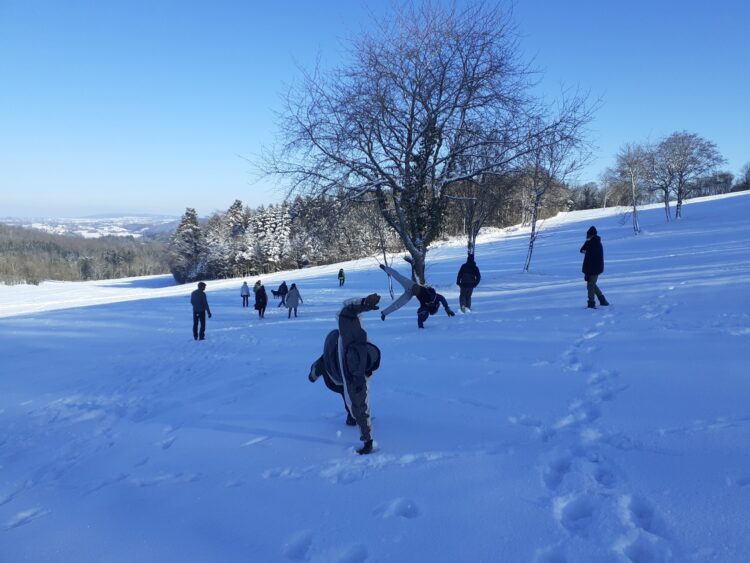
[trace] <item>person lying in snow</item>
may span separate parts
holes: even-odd
[[[417,314],[418,324],[418,328],[424,328],[424,321],[431,315],[435,314],[439,309],[440,304],[442,304],[449,318],[455,315],[448,305],[446,299],[432,288],[421,285],[402,275],[392,268],[381,264],[380,268],[399,282],[405,289],[404,293],[390,305],[381,312],[381,320],[383,320],[391,313],[397,310],[407,303],[412,297],[416,297],[420,304]]]
[[[374,371],[378,370],[380,363],[380,350],[367,340],[367,333],[363,327],[360,315],[364,312],[377,310],[380,296],[375,293],[361,299],[346,300],[338,315],[338,330],[331,331],[325,338],[323,354],[312,364],[308,378],[312,383],[322,376],[327,387],[331,390],[342,395],[347,416],[346,424],[351,426],[358,425],[361,433],[360,439],[365,443],[357,451],[361,456],[373,452],[372,426],[368,400],[368,382]]]

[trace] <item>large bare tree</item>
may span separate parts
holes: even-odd
[[[714,143],[696,134],[684,131],[671,134],[659,143],[660,150],[664,152],[665,166],[670,169],[673,178],[672,189],[677,201],[675,211],[675,217],[680,219],[683,202],[692,195],[693,190],[698,186],[701,179],[711,174],[717,167],[725,162]]]
[[[627,181],[630,190],[632,209],[632,224],[635,235],[639,234],[641,230],[638,217],[638,206],[642,190],[647,176],[648,158],[648,150],[644,147],[640,145],[628,143],[621,148],[616,157],[616,171],[619,176]]]
[[[342,190],[349,198],[375,197],[385,221],[397,232],[410,256],[417,280],[425,282],[425,261],[430,243],[439,235],[451,186],[506,168],[527,151],[529,136],[541,133],[533,128],[535,118],[547,112],[530,95],[533,76],[518,56],[516,36],[507,10],[481,2],[465,6],[414,2],[400,8],[352,41],[349,61],[332,70],[303,72],[301,81],[289,91],[281,118],[281,146],[265,156],[264,171],[284,176],[293,190],[317,193]],[[546,126],[552,130],[576,127],[588,111],[582,98],[575,98],[561,105],[562,109]]]

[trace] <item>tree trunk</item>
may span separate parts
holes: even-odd
[[[530,222],[531,226],[531,231],[528,248],[526,261],[523,270],[527,272],[529,271],[530,264],[532,257],[535,240],[537,235],[536,226],[539,205],[541,197],[538,196],[534,201],[531,213],[531,218]]]
[[[637,202],[636,185],[635,180],[631,175],[631,187],[633,207],[633,228],[636,235],[640,233],[640,228],[638,219],[637,206]]]

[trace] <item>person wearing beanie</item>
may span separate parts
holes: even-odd
[[[587,286],[588,298],[587,307],[592,309],[596,308],[594,297],[597,297],[601,306],[608,306],[609,304],[605,297],[597,285],[598,277],[603,273],[604,269],[603,247],[599,236],[595,227],[591,225],[586,234],[587,239],[579,251],[584,254],[582,269]]]
[[[460,287],[459,303],[461,312],[466,312],[471,310],[471,299],[474,288],[478,285],[481,279],[481,275],[479,269],[476,264],[473,253],[469,253],[466,262],[460,268],[458,272],[456,284]]]

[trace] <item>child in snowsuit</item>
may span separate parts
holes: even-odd
[[[322,375],[326,386],[333,391],[342,395],[347,415],[346,424],[351,426],[358,425],[364,446],[356,451],[363,455],[373,452],[372,428],[368,400],[368,379],[380,365],[380,353],[377,347],[368,342],[367,335],[360,318],[361,313],[378,309],[380,295],[372,294],[365,298],[348,300],[338,314],[338,330],[331,331],[326,337],[323,354],[312,365],[308,378],[313,383]]]
[[[382,264],[379,267],[399,282],[405,289],[404,293],[390,305],[381,312],[381,320],[383,320],[391,313],[397,310],[407,303],[412,297],[416,297],[420,303],[418,311],[418,328],[424,328],[423,321],[432,314],[437,312],[441,303],[442,303],[449,317],[456,315],[448,305],[444,297],[436,292],[433,288],[428,288],[419,284],[404,276],[395,270]]]
[[[601,307],[610,305],[597,285],[598,277],[604,270],[603,247],[599,236],[595,227],[591,226],[586,233],[587,239],[579,251],[584,254],[582,269],[587,286],[588,299],[587,308],[596,309],[594,296],[598,297]]]
[[[342,269],[340,269],[338,273],[338,275],[339,287],[343,286],[345,282],[345,277],[344,270]]]
[[[300,303],[304,303],[299,292],[295,283],[292,284],[286,296],[286,304],[288,308],[288,318],[291,318],[292,312],[293,310],[295,318],[297,317],[297,308]]]

